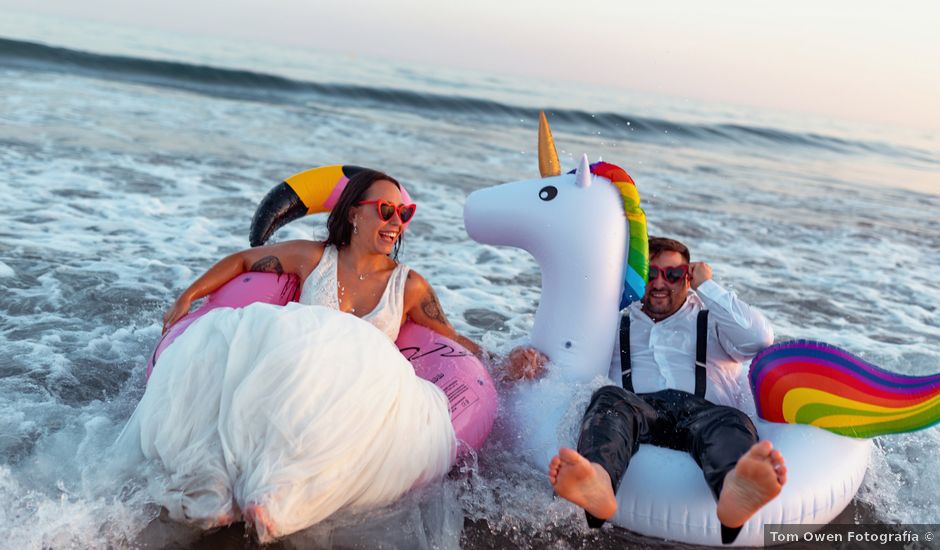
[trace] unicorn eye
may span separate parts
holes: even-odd
[[[539,198],[544,201],[551,201],[557,196],[558,192],[557,188],[554,186],[546,186],[540,190],[539,194]]]

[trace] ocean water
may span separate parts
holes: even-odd
[[[146,498],[147,477],[117,483],[100,471],[107,450],[143,393],[145,362],[160,334],[162,313],[184,287],[220,257],[246,246],[251,214],[268,189],[293,173],[317,165],[347,163],[381,168],[400,179],[420,204],[401,257],[433,284],[455,328],[499,354],[525,341],[540,294],[538,267],[524,251],[482,246],[469,240],[462,226],[463,198],[474,189],[537,175],[535,148],[538,109],[547,110],[564,165],[571,169],[582,152],[623,166],[636,179],[653,234],[676,236],[713,267],[716,279],[767,314],[781,339],[813,338],[831,342],[890,370],[916,375],[940,371],[940,136],[610,90],[414,66],[265,45],[236,43],[7,14],[0,22],[0,300],[0,531],[11,548],[144,547],[250,544],[237,529],[206,536],[163,520]],[[501,418],[491,442],[477,458],[440,483],[386,510],[332,520],[280,543],[290,546],[409,547],[570,547],[656,544],[613,530],[589,532],[575,507],[554,498],[542,472],[516,459],[506,438],[514,419]],[[938,523],[940,428],[880,439],[850,521]],[[323,237],[325,219],[315,216],[287,225],[276,239]]]

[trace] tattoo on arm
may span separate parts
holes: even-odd
[[[427,296],[424,299],[421,304],[422,312],[430,319],[436,321],[446,326],[450,326],[450,325],[443,313],[441,306],[433,290],[429,288]]]
[[[271,272],[279,274],[277,275],[282,275],[284,271],[280,261],[276,256],[266,256],[253,264],[249,270],[252,272]]]

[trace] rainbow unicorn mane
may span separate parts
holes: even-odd
[[[837,347],[816,341],[799,340],[775,344],[762,351],[751,363],[749,378],[759,416],[767,421],[813,425],[841,435],[864,438],[893,433],[910,432],[930,427],[940,422],[940,374],[918,377],[895,374],[875,366]]]
[[[649,263],[647,222],[645,214],[640,205],[640,197],[635,183],[625,170],[616,165],[601,161],[590,165],[591,173],[605,178],[611,181],[621,194],[629,231],[629,240],[625,257],[623,291],[619,308],[623,309],[629,304],[642,298],[648,276]],[[570,174],[576,173],[573,169]]]

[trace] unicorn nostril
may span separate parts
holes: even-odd
[[[558,189],[554,186],[550,185],[542,188],[539,193],[539,198],[544,201],[551,201],[556,197],[558,193]]]

